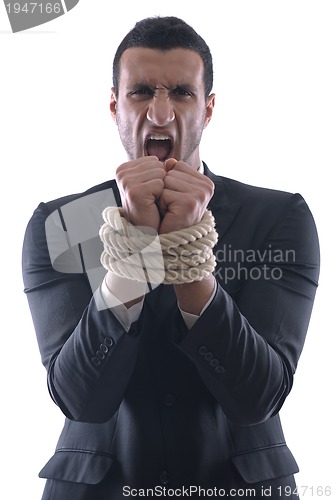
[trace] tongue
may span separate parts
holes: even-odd
[[[147,152],[148,156],[157,156],[160,161],[164,161],[168,156],[170,152],[171,148],[171,145],[169,140],[157,140],[149,139],[147,143]]]

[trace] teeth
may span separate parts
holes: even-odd
[[[169,136],[163,135],[151,135],[147,138],[153,140],[169,140],[170,138]]]

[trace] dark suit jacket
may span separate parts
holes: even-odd
[[[293,377],[306,335],[319,275],[319,250],[316,228],[308,206],[300,195],[250,186],[212,174],[205,166],[205,173],[215,182],[215,192],[210,205],[216,221],[219,240],[216,246],[218,288],[213,301],[189,332],[180,316],[172,286],[161,285],[146,296],[142,314],[127,333],[110,310],[99,306],[102,302],[98,287],[93,298],[87,267],[97,270],[101,247],[97,233],[103,219],[97,221],[95,234],[80,242],[78,236],[69,238],[67,222],[70,207],[78,222],[76,227],[87,222],[83,205],[93,205],[97,194],[101,207],[108,205],[113,191],[117,205],[121,205],[115,181],[109,181],[86,192],[39,205],[28,225],[23,248],[23,276],[42,358],[47,371],[49,393],[67,418],[54,455],[39,474],[48,479],[45,499],[123,499],[123,488],[186,487],[193,485],[209,488],[232,488],[271,484],[298,471],[297,465],[285,442],[278,413],[292,387]]]

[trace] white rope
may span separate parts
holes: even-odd
[[[200,223],[182,230],[175,231],[165,234],[155,234],[147,228],[140,228],[129,223],[121,214],[121,209],[113,207],[106,207],[102,215],[105,222],[100,229],[99,234],[104,247],[101,257],[101,262],[104,268],[111,271],[120,276],[139,281],[154,283],[175,284],[188,283],[201,280],[214,271],[216,263],[213,249],[217,241],[218,236],[215,227],[215,221],[211,212],[206,210]]]

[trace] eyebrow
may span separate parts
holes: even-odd
[[[171,90],[176,90],[181,89],[179,90],[184,90],[188,91],[192,93],[196,93],[198,88],[190,84],[186,84],[186,83],[184,84],[178,84]]]
[[[198,92],[197,91],[197,87],[190,84],[184,83],[179,83],[174,85],[172,88],[164,86],[162,87],[165,88],[170,91],[179,90],[185,90],[194,93]],[[127,86],[125,89],[129,91],[137,89],[145,89],[156,90],[160,87],[157,87],[146,82],[139,82],[132,85]]]
[[[150,84],[145,83],[141,82],[143,83],[134,83],[136,84],[126,86],[126,90],[135,90],[133,89],[144,88],[150,89],[154,88],[149,85]]]

